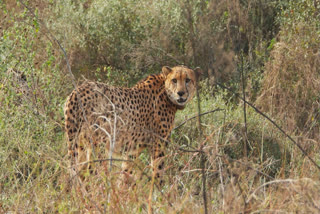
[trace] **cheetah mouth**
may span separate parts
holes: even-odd
[[[182,104],[186,102],[188,100],[186,99],[180,98],[176,101],[180,104]]]

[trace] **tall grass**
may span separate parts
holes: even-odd
[[[247,133],[244,127],[243,103],[230,93],[214,85],[214,81],[224,82],[237,91],[240,87],[240,56],[243,56],[243,67],[247,85],[246,89],[247,97],[285,129],[319,165],[320,164],[319,147],[319,24],[318,15],[319,5],[310,0],[293,2],[279,1],[228,1],[224,4],[214,0],[205,2],[195,1],[110,1],[31,1],[27,3],[66,49],[77,81],[81,82],[84,77],[112,84],[130,86],[147,74],[157,72],[161,66],[182,63],[191,66],[201,66],[206,72],[200,83],[201,113],[218,110],[201,116],[203,135],[201,139],[196,119],[192,119],[172,132],[171,141],[165,157],[165,185],[152,193],[152,201],[148,201],[151,185],[151,170],[149,153],[145,152],[139,158],[143,166],[135,170],[143,174],[134,187],[127,186],[119,182],[119,171],[116,166],[112,171],[103,170],[108,161],[96,165],[98,173],[80,184],[78,178],[69,176],[66,140],[64,136],[63,105],[67,96],[73,89],[71,78],[66,69],[65,61],[57,45],[39,22],[19,2],[1,1],[0,22],[0,166],[0,212],[33,213],[41,212],[54,213],[86,212],[125,213],[146,213],[150,204],[154,213],[204,213],[202,192],[206,191],[209,213],[237,213],[286,212],[317,213],[320,209],[319,171],[300,151],[274,127],[252,109],[247,109]],[[176,115],[176,127],[197,113],[196,97],[185,109]],[[202,146],[206,158],[205,171],[207,183],[203,190],[199,147]],[[248,138],[247,156],[243,149]]]

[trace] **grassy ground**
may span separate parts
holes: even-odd
[[[39,21],[20,2],[8,1],[0,2],[0,134],[0,213],[84,213],[146,213],[152,208],[153,213],[205,213],[204,197],[206,194],[208,213],[320,213],[320,171],[296,146],[265,118],[247,106],[245,123],[243,103],[232,93],[215,85],[215,81],[223,82],[237,92],[242,93],[240,70],[246,73],[246,98],[269,116],[295,140],[310,158],[320,165],[319,142],[319,65],[318,34],[320,25],[316,13],[318,6],[312,1],[280,2],[256,1],[229,1],[224,6],[213,0],[204,5],[196,2],[172,1],[151,4],[141,0],[137,9],[135,1],[58,1],[54,4],[50,1],[33,1],[27,3],[37,17],[46,22]],[[63,107],[66,98],[73,89],[73,82],[80,83],[84,77],[115,85],[130,86],[150,73],[158,72],[162,65],[174,65],[181,62],[188,65],[200,65],[208,70],[200,83],[201,115],[201,135],[197,118],[189,119],[198,114],[196,97],[184,110],[177,113],[176,124],[166,156],[165,185],[161,188],[156,187],[151,195],[152,181],[148,153],[143,153],[139,159],[145,164],[136,171],[143,174],[134,189],[119,183],[119,172],[115,166],[111,172],[103,170],[109,163],[96,164],[99,172],[80,185],[77,177],[69,177],[67,147],[64,134]],[[66,48],[75,80],[69,73],[65,59],[52,34]],[[248,45],[241,53],[234,48],[239,40]],[[275,26],[269,24],[270,19]],[[203,152],[196,152],[201,148]]]

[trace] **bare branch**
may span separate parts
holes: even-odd
[[[216,108],[218,109],[216,109],[209,111],[199,114],[196,115],[192,117],[187,119],[183,122],[177,126],[172,130],[174,130],[178,129],[182,126],[187,122],[191,120],[199,117],[200,116],[207,115],[205,114],[213,113],[217,111],[221,111],[225,109]]]
[[[235,92],[231,89],[218,82],[215,83],[224,89],[225,89],[229,91],[235,95],[235,96],[243,101],[252,108],[259,114],[263,117],[265,118],[272,124],[282,133],[295,145],[296,145],[303,154],[305,156],[312,162],[312,164],[318,168],[318,170],[320,170],[320,166],[313,160],[301,146],[300,144],[299,144],[289,135],[273,120],[264,113],[262,112],[258,109],[252,104],[242,98],[239,94]]]

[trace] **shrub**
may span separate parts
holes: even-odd
[[[48,198],[43,200],[38,198],[41,194],[34,198],[34,192],[38,188],[44,188],[42,193],[53,190],[57,188],[57,177],[63,170],[63,156],[65,149],[64,143],[62,143],[63,137],[62,109],[65,96],[65,76],[58,66],[61,62],[55,52],[51,42],[44,36],[40,35],[39,24],[36,19],[30,17],[28,13],[23,10],[13,13],[4,10],[6,14],[4,18],[9,24],[2,32],[0,43],[0,56],[1,60],[0,69],[0,143],[0,161],[1,167],[0,171],[1,207],[2,211],[8,211],[25,212],[25,208],[29,206],[29,212],[37,212],[35,203],[45,203],[55,192],[48,193]]]

